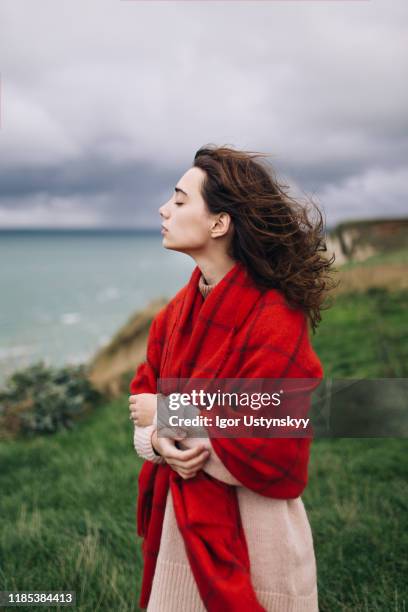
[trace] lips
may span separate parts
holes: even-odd
[[[162,230],[168,231],[168,230],[164,225],[160,226],[162,227]]]

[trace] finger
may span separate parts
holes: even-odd
[[[203,465],[206,461],[208,459],[209,453],[208,451],[203,451],[198,457],[190,459],[187,461],[178,458],[166,457],[166,461],[175,467],[189,470],[192,469],[197,469]]]
[[[167,462],[173,461],[175,462],[182,461],[181,465],[185,465],[185,462],[198,456],[204,452],[208,457],[209,451],[204,445],[202,445],[186,450],[181,450],[176,447],[174,438],[158,436],[162,450],[162,454],[165,458]]]
[[[186,457],[180,456],[175,457],[170,454],[166,454],[166,461],[170,462],[176,466],[189,469],[195,466],[208,459],[209,454],[208,451],[202,451],[198,456],[190,458]]]
[[[181,477],[185,480],[193,478],[197,475],[195,473],[193,474],[183,474],[185,475],[180,474]]]
[[[204,464],[205,464],[209,456],[209,455],[208,451],[204,451],[200,456],[189,461],[185,463],[184,464],[184,468],[190,470],[196,470],[201,469]]]
[[[198,446],[188,450],[182,450],[175,448],[174,440],[170,447],[168,449],[166,442],[164,444],[164,449],[169,458],[181,459],[183,462],[198,456],[205,450],[208,450],[203,446]],[[169,440],[167,437],[162,440]]]
[[[175,470],[182,478],[187,479],[194,477],[195,477],[197,472],[195,471],[191,471],[179,469],[177,470]]]

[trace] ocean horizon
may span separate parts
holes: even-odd
[[[49,365],[58,366],[87,362],[99,348],[105,345],[118,330],[136,311],[142,309],[152,300],[161,297],[170,298],[188,281],[196,262],[190,257],[164,248],[159,228],[66,228],[62,229],[44,228],[0,228],[0,285],[1,297],[0,320],[0,385],[15,370],[40,360]]]

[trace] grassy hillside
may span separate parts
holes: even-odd
[[[138,474],[141,464],[132,447],[132,425],[128,418],[127,397],[123,396],[95,411],[73,432],[25,441],[5,443],[0,447],[0,513],[2,520],[0,531],[0,590],[76,590],[78,610],[91,612],[99,610],[136,611],[141,573],[141,553],[135,527],[135,513]],[[408,467],[406,459],[408,441],[403,439],[317,440],[313,443],[309,484],[303,498],[312,525],[318,565],[320,608],[322,612],[350,611],[405,611],[408,604],[408,561]],[[335,306],[323,314],[323,321],[312,341],[325,367],[325,377],[374,377],[405,376],[408,360],[407,291],[390,294],[382,290],[374,290],[368,293],[353,296],[339,295]]]
[[[313,345],[323,364],[325,377],[355,378],[407,377],[408,373],[408,317],[407,313],[408,289],[400,291],[389,291],[383,288],[371,288],[365,292],[337,295],[333,307],[322,313],[322,321],[315,336],[312,337]]]

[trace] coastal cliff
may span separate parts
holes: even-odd
[[[113,337],[110,342],[98,351],[89,363],[89,378],[95,388],[107,396],[114,397],[125,391],[130,376],[141,362],[146,358],[146,348],[149,330],[153,319],[160,310],[167,302],[166,298],[161,297],[153,301],[142,310],[136,312]]]
[[[408,217],[399,219],[378,219],[347,221],[339,224],[333,229],[327,233],[326,241],[328,252],[336,254],[336,265],[342,265],[348,262],[361,262],[376,254],[387,253],[399,249],[408,249]]]

